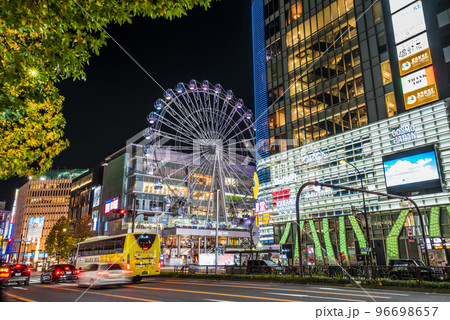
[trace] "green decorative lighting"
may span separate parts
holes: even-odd
[[[449,205],[447,206],[446,207],[447,211],[449,215],[450,218],[450,205]]]
[[[366,240],[360,227],[357,221],[356,220],[355,216],[351,215],[348,216],[348,217],[358,240],[360,248],[366,248],[367,246]],[[367,254],[367,252],[361,252],[361,254]]]
[[[287,237],[288,237],[290,232],[291,222],[287,222],[284,232],[280,240],[279,244],[281,245],[286,243]]]
[[[399,216],[395,222],[389,234],[386,239],[387,260],[398,259],[399,259],[398,240],[398,238],[402,229],[407,216],[409,212],[409,209],[404,209],[406,210],[402,210]]]
[[[348,257],[346,240],[345,223],[345,218],[344,216],[340,216],[339,219],[339,243],[340,251],[343,256],[344,259],[345,257],[345,261],[348,261]]]
[[[439,220],[440,216],[440,208],[438,207],[432,207],[430,213],[430,237],[439,237],[441,236]]]
[[[294,256],[294,260],[298,259],[299,257],[299,247],[298,238],[296,235],[295,239],[295,243]],[[300,228],[301,232],[303,232],[304,222],[304,220],[303,220],[301,221],[300,222]]]
[[[323,263],[323,259],[321,246],[320,243],[316,229],[313,220],[309,220],[309,224],[314,242],[315,245],[316,257],[317,262],[319,262]]]
[[[336,260],[332,244],[330,237],[329,227],[329,223],[328,218],[325,218],[321,221],[323,221],[323,228],[325,245],[328,258],[328,263],[331,265],[336,265]]]

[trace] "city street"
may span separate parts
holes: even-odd
[[[40,284],[38,278],[34,277],[28,287],[10,285],[4,292],[4,301],[49,302],[72,302],[76,301],[85,302],[131,302],[135,301],[158,302],[290,302],[423,302],[450,302],[450,295],[442,294],[429,294],[418,292],[395,291],[389,290],[366,290],[355,288],[336,287],[321,285],[299,285],[236,281],[222,281],[198,279],[178,279],[158,277],[144,280],[140,283],[100,289],[92,289],[78,288],[75,283],[63,283],[52,285],[46,285]]]

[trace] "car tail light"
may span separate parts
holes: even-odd
[[[22,266],[21,264],[16,264],[15,267],[15,269],[19,269],[23,267]]]
[[[27,273],[31,273],[31,268],[27,268],[25,272]]]
[[[55,270],[55,275],[60,275],[62,272],[59,270]]]
[[[141,248],[145,251],[146,251],[150,248],[148,246],[144,246]]]
[[[74,272],[75,270],[75,274],[78,274],[82,271],[79,269],[75,269]]]
[[[127,270],[131,270],[131,267],[129,263],[127,263],[126,268]]]
[[[109,275],[109,271],[99,271],[96,273],[100,276],[105,275]]]
[[[158,263],[158,268],[161,268],[161,262]]]
[[[66,270],[66,271],[70,269],[71,268],[67,266],[63,269],[65,270]]]

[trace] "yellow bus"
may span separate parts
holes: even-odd
[[[134,281],[139,281],[143,278],[160,274],[160,241],[158,233],[129,233],[129,234],[110,236],[100,236],[87,239],[77,245],[75,257],[75,267],[83,270],[88,264],[100,262],[115,263],[120,264],[122,269],[130,271],[128,275],[134,277]]]

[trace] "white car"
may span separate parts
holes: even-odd
[[[103,263],[95,263],[88,265],[82,270],[78,276],[77,283],[79,287],[86,287],[99,288],[103,286],[110,285],[115,285],[126,284],[132,282],[132,278],[129,274],[133,272],[128,270],[123,270],[119,264]]]

